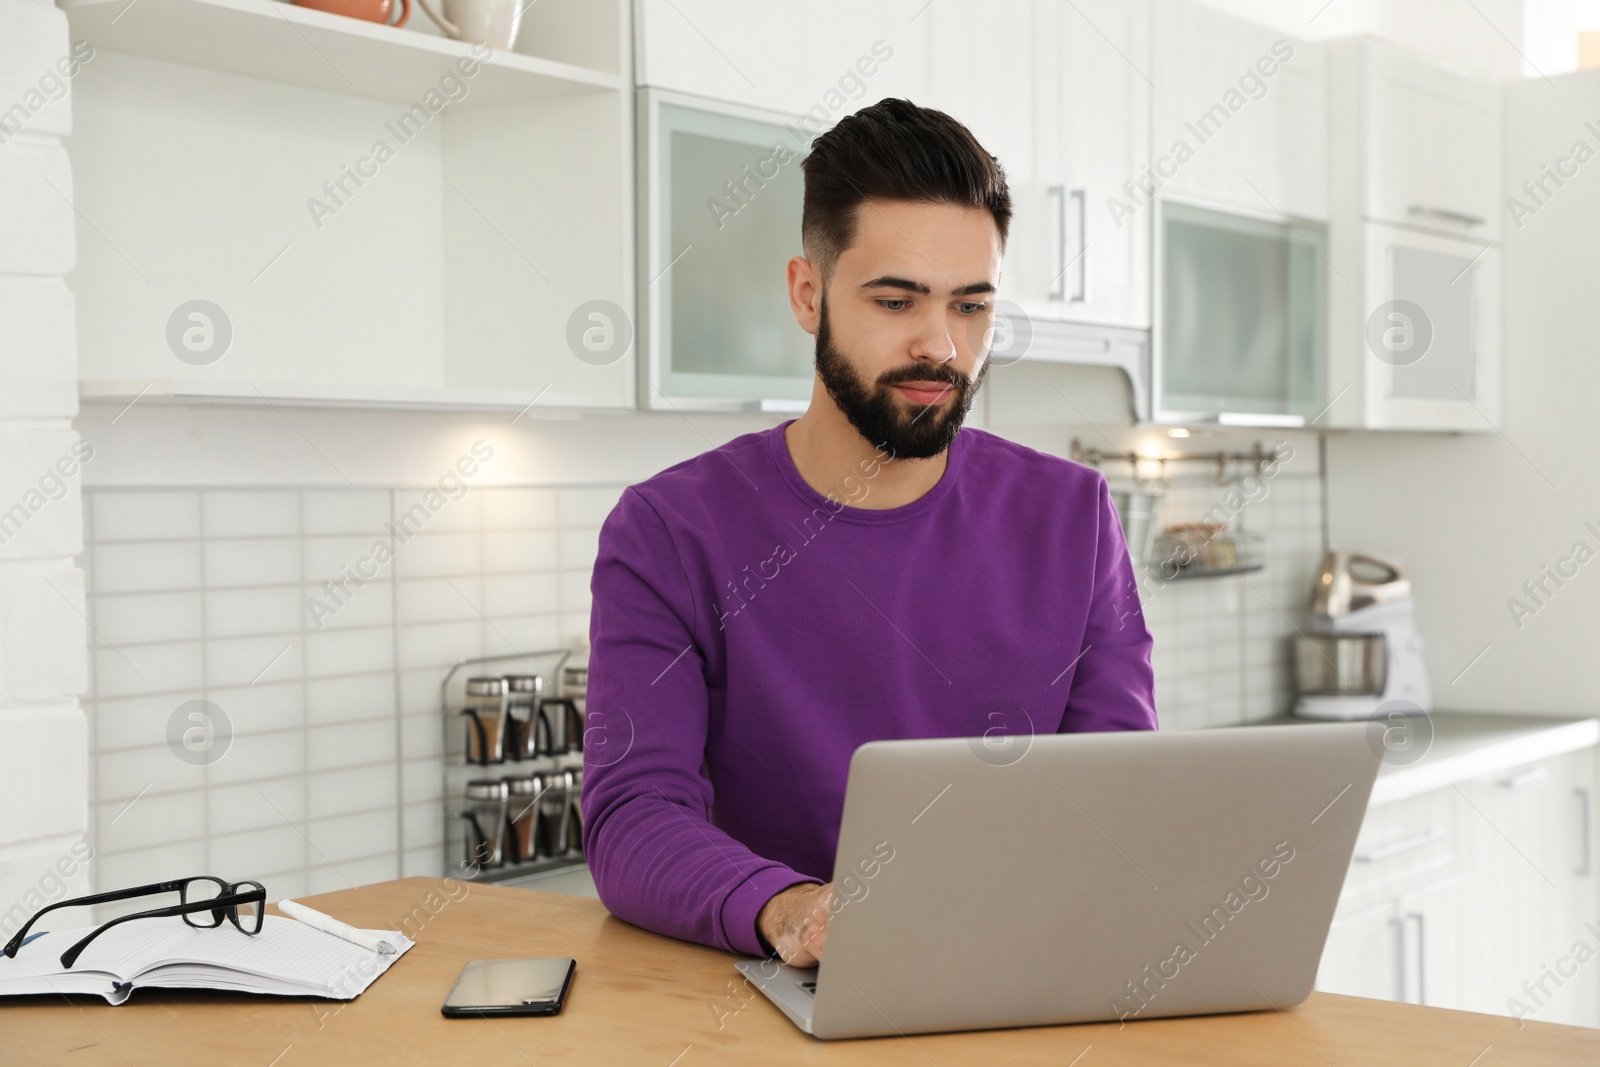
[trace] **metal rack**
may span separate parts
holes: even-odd
[[[1215,484],[1224,485],[1248,473],[1259,475],[1276,457],[1276,449],[1265,450],[1260,442],[1254,442],[1251,452],[1214,451],[1210,452],[1173,452],[1142,456],[1134,453],[1085,448],[1077,437],[1071,441],[1071,459],[1098,468],[1106,460],[1120,460],[1129,463],[1136,482],[1168,482],[1167,463],[1207,462],[1216,464]],[[1143,475],[1140,464],[1159,462],[1161,473],[1153,478]],[[1248,465],[1248,470],[1237,470],[1229,474],[1229,464]]]
[[[498,764],[480,764],[466,761],[465,721],[458,712],[465,703],[465,670],[489,664],[519,664],[518,673],[538,674],[551,682],[551,696],[561,697],[562,668],[572,653],[570,649],[547,649],[523,653],[467,658],[457,661],[440,682],[440,705],[444,743],[443,774],[444,843],[447,868],[458,878],[485,883],[506,881],[583,865],[586,859],[581,852],[557,857],[542,857],[531,861],[479,869],[476,874],[468,876],[462,868],[466,855],[465,824],[461,817],[467,780],[484,777],[511,777],[507,768],[515,768],[519,777],[540,772],[582,768],[581,750]],[[555,661],[546,669],[540,669],[542,661]]]
[[[1076,437],[1071,442],[1071,459],[1098,468],[1106,460],[1121,460],[1131,467],[1131,486],[1125,481],[1112,486],[1135,567],[1151,567],[1162,581],[1202,579],[1254,572],[1265,568],[1265,549],[1263,536],[1249,531],[1217,532],[1199,542],[1167,531],[1158,531],[1155,519],[1165,488],[1173,481],[1166,465],[1189,462],[1216,464],[1215,485],[1227,485],[1250,474],[1260,475],[1277,457],[1277,449],[1266,450],[1258,440],[1250,451],[1172,452],[1149,455],[1085,448]],[[1159,463],[1161,472],[1153,477],[1146,475],[1140,464]],[[1229,465],[1237,465],[1230,475]]]

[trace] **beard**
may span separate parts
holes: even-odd
[[[948,450],[988,372],[987,352],[974,379],[946,364],[913,364],[883,373],[870,386],[857,374],[849,359],[833,344],[825,297],[821,303],[819,328],[816,337],[815,361],[819,378],[836,405],[867,442],[900,459],[930,458]],[[892,388],[896,383],[913,382],[945,382],[952,397],[927,405],[916,405],[909,411]]]

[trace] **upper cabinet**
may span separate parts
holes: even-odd
[[[1360,212],[1369,219],[1488,241],[1500,238],[1501,97],[1497,85],[1440,68],[1402,50],[1373,41],[1355,40],[1335,44],[1336,111],[1343,124],[1360,121],[1359,150],[1336,161],[1345,194],[1359,198]]]
[[[942,0],[926,12],[930,76],[926,102],[961,120],[1005,169],[1013,203],[1000,295],[1035,320],[1146,328],[1149,324],[1149,215],[1129,205],[1128,183],[1137,180],[1146,156],[1149,106],[1147,0],[1085,0],[1068,6],[1044,0],[1003,0],[999,3]],[[1035,336],[1041,346],[1047,345],[1048,330]]]
[[[637,0],[635,7],[635,84],[680,92],[806,118],[813,134],[827,128],[843,115],[885,97],[920,98],[926,83],[925,0],[875,0],[870,5],[836,0],[754,6],[734,0]]]
[[[1328,78],[1326,46],[1290,39],[1269,29],[1188,0],[1151,0],[1151,105],[1150,174],[1144,177],[1143,188],[1180,194],[1217,205],[1294,218],[1325,219],[1328,211]]]
[[[633,407],[632,125],[627,1],[548,0],[525,13],[519,52],[465,44],[416,28],[390,27],[290,4],[216,0],[62,0],[74,36],[96,49],[74,81],[73,199],[79,218],[77,267],[67,281],[77,300],[81,388],[85,397],[518,409],[529,406]]]
[[[791,116],[651,87],[638,91],[640,122],[640,307],[644,361],[642,406],[652,409],[803,411],[812,391],[813,339],[796,322],[788,300],[786,265],[790,256],[801,254],[802,164],[812,139]]]
[[[1330,287],[1329,407],[1322,425],[1343,428],[1493,432],[1499,424],[1502,368],[1500,256],[1501,116],[1499,88],[1375,41],[1349,40],[1331,45],[1332,114],[1336,148],[1331,175],[1330,257],[1337,282]]]
[[[1144,328],[1150,325],[1150,216],[1132,209],[1125,186],[1137,181],[1147,159],[1150,96],[1149,7],[1145,0],[1083,0],[1069,5],[1046,2],[1036,4],[1036,182],[1046,192],[1046,205],[1054,214],[1042,229],[1054,254],[1046,259],[1046,317],[1079,322]]]

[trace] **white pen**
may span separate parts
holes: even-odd
[[[396,954],[396,948],[386,940],[379,939],[367,931],[355,928],[300,903],[287,899],[278,901],[278,909],[288,916],[313,928],[340,938],[359,946],[384,955]]]

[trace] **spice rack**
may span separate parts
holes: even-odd
[[[461,659],[447,672],[439,687],[444,736],[443,793],[446,870],[463,881],[496,882],[582,865],[581,824],[576,810],[581,788],[584,693],[563,691],[564,666],[572,653],[570,649],[550,649],[518,654]],[[468,679],[539,678],[537,688],[491,695],[468,696]],[[533,715],[529,721],[540,754],[517,759],[513,742],[524,736],[519,728],[511,728],[513,707],[528,708],[531,698]],[[504,815],[498,834],[498,850],[484,848],[485,827],[479,815],[496,807],[495,792],[504,797]],[[558,708],[563,718],[563,729],[537,726],[539,711]],[[564,843],[547,828],[563,824],[554,800],[566,806],[570,829]],[[495,727],[465,710],[471,707],[486,708],[499,704]],[[545,788],[547,780],[574,772],[573,791]],[[551,741],[559,740],[558,751],[549,751]],[[469,799],[469,787],[480,796]]]

